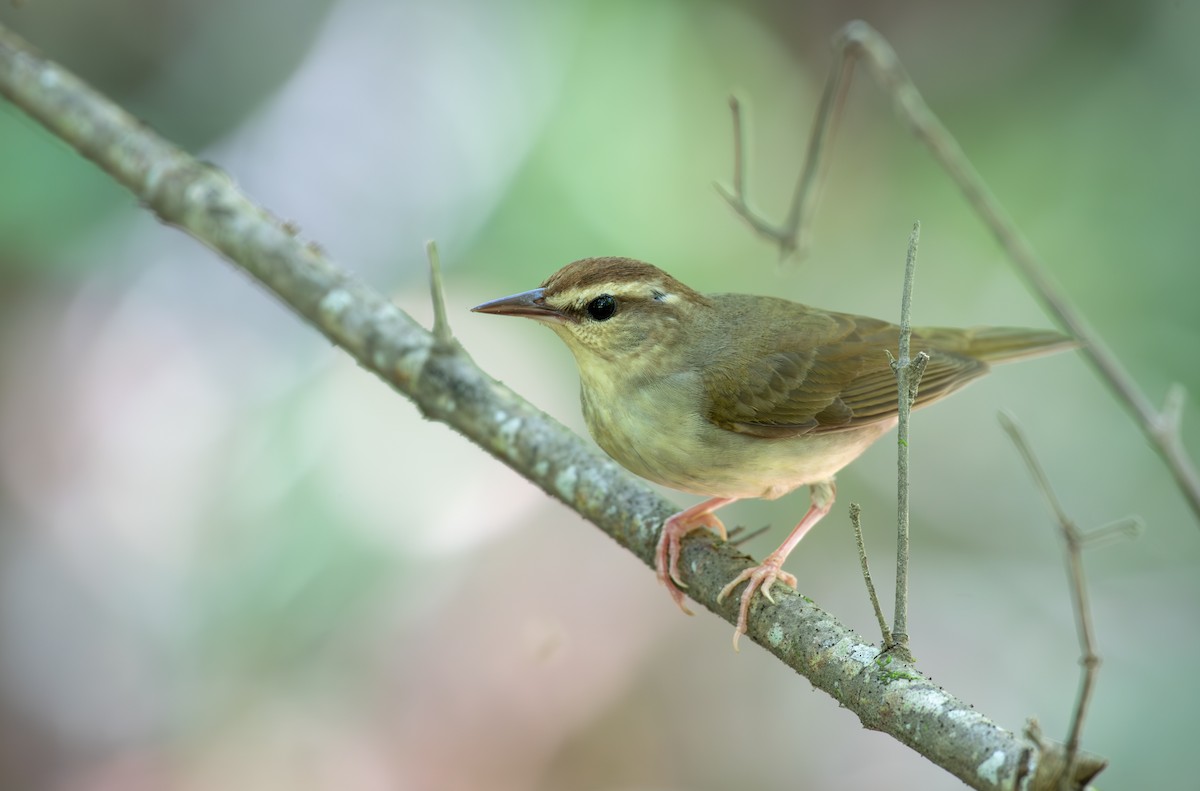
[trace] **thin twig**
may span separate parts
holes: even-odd
[[[719,182],[714,182],[714,187],[759,234],[774,238],[780,238],[779,230],[748,205],[746,181],[748,147],[744,133],[745,127],[741,103],[737,96],[730,96],[729,103],[732,118],[734,150],[733,188],[729,189]],[[781,257],[786,257],[792,248],[781,245]]]
[[[1079,751],[1080,737],[1101,661],[1095,649],[1091,616],[1082,557],[1082,552],[1093,534],[1081,531],[1067,513],[1053,488],[1045,471],[1012,415],[1002,412],[997,416],[1003,428],[1010,436],[1056,520],[1065,544],[1071,590],[1083,671],[1065,745],[1064,770],[1059,781],[1059,788],[1064,790],[1072,788],[1075,759]],[[1105,537],[1112,536],[1115,530],[1127,530],[1134,520],[1128,518],[1102,528]]]
[[[1090,530],[1081,537],[1083,548],[1088,550],[1102,547],[1119,540],[1128,540],[1138,538],[1145,530],[1145,524],[1141,517],[1134,515],[1130,515]]]
[[[920,235],[920,222],[916,221],[911,231],[906,252],[905,269],[902,290],[902,296],[900,320],[900,334],[898,346],[899,360],[899,367],[907,367],[910,361],[911,321],[912,297],[915,278],[915,268]]]
[[[908,579],[910,544],[909,521],[909,420],[921,378],[930,356],[922,351],[915,359],[910,357],[912,297],[920,232],[920,221],[914,223],[908,242],[902,297],[898,349],[899,359],[891,360],[891,367],[896,378],[898,395],[897,488],[897,539],[895,609],[892,627],[892,640],[886,649],[912,661],[908,646],[909,636],[907,631]]]
[[[730,96],[729,101],[733,122],[734,162],[733,184],[736,195],[743,197],[746,193],[745,175],[748,150],[743,133],[742,110],[740,101],[737,96]]]
[[[851,502],[849,508],[849,515],[854,531],[863,576],[882,636],[882,644],[885,649],[894,642],[881,608],[880,602],[870,573],[861,523],[861,506],[857,503]]]
[[[728,534],[727,542],[733,546],[742,547],[746,543],[755,538],[763,534],[771,528],[768,524],[764,526],[750,530],[742,526],[737,526],[728,530]]]
[[[1080,735],[1101,659],[1094,650],[1090,612],[1087,599],[1078,529],[1065,512],[1044,470],[1013,419],[1004,413],[1000,413],[1000,423],[1009,434],[1030,471],[1038,488],[1054,513],[1066,546],[1073,607],[1075,614],[1083,671],[1066,743],[1066,770],[1060,787],[1065,788],[1079,743]]]
[[[1200,473],[1184,448],[1179,425],[1181,389],[1173,385],[1162,411],[1156,410],[1127,371],[1053,281],[1046,266],[992,194],[955,139],[929,107],[902,66],[894,50],[880,34],[864,22],[855,20],[844,27],[834,38],[835,60],[818,110],[803,169],[785,223],[778,227],[750,209],[746,195],[719,190],[735,211],[758,233],[777,244],[784,256],[794,251],[801,257],[807,250],[813,216],[826,167],[819,160],[829,160],[825,138],[837,126],[841,100],[849,86],[855,60],[862,58],[884,91],[891,97],[897,115],[934,156],[999,243],[1036,298],[1059,325],[1080,342],[1082,353],[1127,408],[1166,464],[1196,517],[1200,520]]]
[[[436,344],[443,349],[457,348],[457,343],[453,335],[446,312],[440,258],[435,240],[428,240],[425,245],[426,253],[430,268],[430,275],[431,297],[434,313],[434,321],[432,333]]]

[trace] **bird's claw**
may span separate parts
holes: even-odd
[[[655,564],[657,577],[667,588],[673,600],[686,615],[694,614],[685,604],[682,590],[688,587],[680,578],[679,565],[682,550],[681,538],[694,530],[704,527],[711,529],[723,539],[727,539],[727,532],[722,522],[710,512],[699,514],[686,519],[682,518],[686,512],[682,512],[667,519],[661,530],[656,550]]]
[[[777,603],[771,594],[771,587],[777,583],[786,584],[794,590],[797,584],[795,576],[781,569],[781,561],[769,556],[761,565],[743,571],[722,589],[716,598],[719,604],[742,583],[748,582],[740,598],[739,615],[733,638],[733,649],[739,651],[739,637],[747,632],[749,610],[755,592],[761,590],[765,598],[772,604]]]

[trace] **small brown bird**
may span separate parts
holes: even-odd
[[[802,485],[810,485],[812,505],[784,542],[759,565],[740,574],[721,590],[719,601],[745,581],[733,646],[746,630],[749,607],[757,589],[773,603],[771,588],[778,581],[795,588],[796,579],[781,566],[803,536],[830,510],[835,497],[834,475],[898,422],[897,387],[884,350],[897,350],[900,327],[877,319],[827,311],[773,297],[736,294],[700,294],[654,266],[624,257],[587,258],[566,265],[535,289],[478,305],[472,311],[532,318],[550,327],[570,347],[579,368],[584,419],[594,439],[611,457],[636,474],[660,484],[711,498],[666,519],[657,546],[655,570],[677,604],[687,613],[678,572],[681,538],[698,527],[709,527],[725,538],[726,530],[713,511],[739,499],[779,497]],[[930,354],[915,406],[928,405],[987,372],[990,364],[1026,358],[1067,348],[1075,342],[1056,331],[984,327],[969,329],[929,328],[912,330],[912,349]]]

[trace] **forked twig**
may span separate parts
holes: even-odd
[[[1140,527],[1140,519],[1129,517],[1089,533],[1082,532],[1067,514],[1052,487],[1045,471],[1012,416],[1002,412],[998,416],[1002,426],[1012,439],[1033,477],[1036,485],[1052,511],[1060,529],[1066,549],[1073,610],[1075,615],[1083,672],[1066,742],[1063,770],[1059,780],[1059,789],[1070,789],[1076,757],[1079,751],[1080,736],[1101,661],[1095,649],[1092,623],[1082,559],[1082,550],[1092,543],[1092,538],[1099,534],[1108,539],[1118,530],[1127,530]]]
[[[1195,515],[1200,519],[1200,474],[1184,448],[1179,425],[1183,398],[1182,386],[1173,385],[1161,410],[1156,409],[1115,356],[1079,314],[1051,278],[1047,268],[990,191],[951,134],[929,108],[887,41],[864,21],[852,21],[834,37],[835,60],[817,111],[805,161],[785,223],[776,226],[754,212],[747,203],[744,174],[736,173],[734,189],[718,188],[730,205],[755,231],[778,244],[783,256],[795,252],[802,257],[808,249],[814,214],[825,172],[830,143],[857,60],[862,59],[893,102],[897,114],[919,140],[923,142],[997,240],[1042,305],[1063,329],[1080,341],[1083,354],[1132,413],[1149,440],[1169,468]],[[731,102],[739,148],[743,146],[739,103]],[[739,172],[744,155],[741,151],[734,152]]]
[[[836,61],[821,98],[805,157],[805,163],[794,193],[791,207],[783,226],[774,225],[752,209],[748,205],[744,162],[747,158],[741,104],[735,97],[729,101],[733,117],[735,144],[734,190],[729,190],[718,182],[716,188],[746,222],[759,234],[771,239],[779,245],[782,259],[795,252],[801,258],[806,256],[810,241],[812,220],[829,160],[826,150],[841,117],[854,66],[853,59],[844,56]]]

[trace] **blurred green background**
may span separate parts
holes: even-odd
[[[379,383],[207,249],[153,219],[108,179],[5,102],[0,109],[0,787],[16,789],[762,789],[961,788],[957,781],[855,718],[755,647],[731,653],[728,625],[707,614],[682,618],[646,568],[580,519]],[[889,38],[917,83],[1069,293],[1156,403],[1174,380],[1200,393],[1197,236],[1200,55],[1198,6],[1183,2],[847,3],[304,0],[288,2],[41,1],[0,7],[0,19],[176,141],[229,171],[248,192],[427,322],[425,238],[440,241],[454,328],[479,364],[582,433],[572,360],[552,334],[526,323],[468,314],[470,305],[530,287],[573,258],[612,254],[646,258],[700,290],[772,293],[834,309],[895,318],[910,223],[924,222],[914,310],[917,324],[1049,324],[986,232],[862,73],[851,94],[809,262],[789,270],[724,207],[710,184],[732,170],[727,95],[735,89],[750,108],[755,202],[774,217],[785,211],[838,27],[861,16]],[[1167,473],[1115,400],[1076,354],[1009,366],[914,419],[912,634],[922,670],[1011,729],[1035,714],[1049,736],[1063,737],[1076,691],[1078,654],[1059,543],[1038,494],[994,417],[1004,407],[1022,421],[1069,511],[1085,527],[1137,512],[1150,526],[1142,537],[1086,556],[1102,668],[1084,743],[1112,760],[1103,787],[1178,787],[1193,745],[1199,685],[1177,664],[1200,653],[1200,532]],[[789,560],[802,591],[869,637],[875,634],[844,506],[861,502],[879,584],[888,591],[894,490],[893,445],[885,440],[839,476],[839,506]],[[765,555],[808,505],[805,494],[729,508],[726,524],[774,525],[747,548]],[[1189,398],[1184,440],[1200,458],[1200,411]]]

